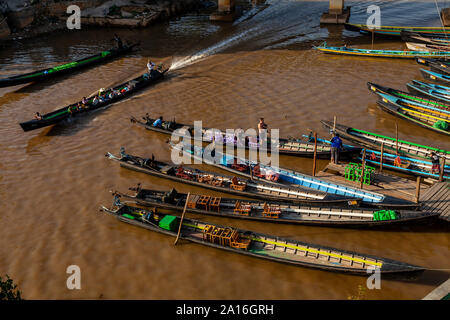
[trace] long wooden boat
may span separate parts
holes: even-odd
[[[368,82],[367,85],[369,90],[374,93],[379,94],[379,93],[383,94],[387,94],[401,99],[405,99],[411,101],[412,103],[416,103],[426,108],[435,108],[445,110],[450,110],[450,103],[440,102],[435,99],[429,99],[422,96],[424,95],[417,95],[399,90],[379,85],[374,83]]]
[[[446,37],[450,32],[450,28],[436,27],[422,27],[400,26],[382,26],[378,28],[372,29],[368,26],[364,24],[354,24],[346,23],[344,28],[350,31],[360,32],[360,33],[369,35],[373,33],[374,35],[381,36],[401,37],[401,31],[407,31],[416,32],[427,35],[431,37]]]
[[[407,83],[407,87],[409,92],[426,97],[441,102],[445,104],[446,109],[450,110],[450,87],[439,85],[421,81],[416,80],[412,80],[412,83]]]
[[[41,119],[35,119],[20,123],[20,125],[25,132],[41,128],[59,123],[65,120],[74,119],[98,109],[103,108],[126,98],[140,90],[149,86],[155,83],[163,78],[168,69],[161,71],[153,70],[150,75],[146,74],[143,75],[114,87],[107,90],[103,93],[104,98],[95,104],[94,99],[98,99],[98,95],[94,95],[87,98],[87,103],[81,109],[77,106],[82,105],[82,101],[64,107],[41,116]]]
[[[248,220],[253,220],[265,222],[299,224],[325,226],[342,226],[351,227],[396,225],[419,222],[437,217],[439,213],[431,214],[422,211],[392,210],[388,213],[384,210],[365,208],[324,207],[308,206],[303,206],[292,204],[281,204],[277,202],[247,200],[191,194],[186,209],[190,213]],[[139,185],[135,188],[129,188],[136,193],[132,195],[115,192],[115,196],[127,201],[131,200],[140,205],[181,212],[186,204],[187,194],[178,192],[174,189],[168,192],[144,189]],[[381,214],[383,220],[379,219]]]
[[[400,34],[401,37],[403,41],[408,42],[425,44],[436,45],[450,45],[450,37],[449,39],[447,34],[446,37],[442,36],[438,36],[438,37],[429,34],[417,32],[413,32],[405,30],[402,30]]]
[[[207,143],[212,143],[214,139],[217,143],[226,144],[230,144],[237,148],[241,148],[257,150],[261,149],[271,152],[271,143],[270,138],[267,143],[262,147],[258,140],[258,137],[254,136],[246,137],[243,135],[239,137],[234,133],[230,135],[225,132],[215,129],[214,134],[211,128],[203,128],[200,134],[194,134],[194,126],[178,123],[174,121],[163,121],[162,125],[157,127],[152,125],[156,119],[146,117],[142,117],[143,121],[131,116],[131,122],[143,127],[148,130],[171,135],[179,136],[183,136],[187,134],[196,141],[201,141]],[[313,142],[309,142],[305,139],[301,138],[297,139],[293,139],[280,138],[278,143],[274,148],[279,154],[312,158],[314,155],[314,150],[315,146]],[[322,159],[330,159],[331,155],[331,145],[323,143],[317,143],[317,158]],[[341,156],[348,159],[360,153],[361,149],[353,146],[346,146],[341,152]]]
[[[313,191],[292,186],[274,185],[260,181],[253,181],[187,167],[179,166],[173,164],[152,159],[129,155],[125,155],[117,157],[108,152],[105,156],[110,159],[119,162],[121,167],[159,177],[212,190],[249,198],[275,201],[328,206],[334,205],[351,206],[358,205],[361,200],[353,198],[334,197],[323,192]]]
[[[378,92],[374,92],[381,100],[386,101],[386,100],[394,104],[398,105],[402,107],[407,108],[413,112],[417,111],[426,115],[431,119],[436,119],[436,121],[443,121],[450,122],[450,109],[434,106],[430,106],[426,105],[413,101],[397,97],[384,93]]]
[[[434,147],[422,145],[416,143],[394,138],[379,134],[359,129],[353,128],[337,123],[334,125],[332,121],[328,121],[322,120],[321,122],[325,127],[335,131],[340,134],[341,137],[359,145],[380,151],[382,143],[384,146],[384,150],[395,154],[398,149],[398,154],[420,159],[430,159],[431,151],[446,159],[447,163],[450,163],[450,151]]]
[[[325,42],[318,46],[312,48],[323,52],[329,54],[333,54],[355,56],[375,57],[388,58],[414,59],[420,57],[428,57],[435,58],[450,57],[450,51],[428,51],[388,50],[366,49],[359,48],[337,47],[327,46]]]
[[[0,79],[0,87],[4,87],[13,86],[26,83],[42,81],[48,79],[61,75],[70,73],[80,69],[106,62],[113,59],[131,52],[134,47],[138,45],[138,43],[128,45],[124,45],[122,49],[117,48],[113,48],[94,55],[61,65],[32,72]]]
[[[105,212],[117,218],[121,221],[167,235],[176,237],[181,222],[180,238],[196,243],[211,247],[262,259],[285,263],[298,266],[322,269],[323,270],[357,274],[367,276],[368,267],[377,268],[382,274],[421,273],[425,268],[389,259],[372,256],[298,241],[236,228],[185,218],[181,221],[179,217],[125,205],[121,205],[110,209],[105,207],[100,208]]]
[[[448,84],[450,84],[450,75],[443,74],[428,70],[422,69],[421,70],[422,76],[426,79],[435,81],[439,83]]]
[[[398,156],[394,154],[383,152],[383,166],[384,168],[396,171],[415,176],[421,176],[435,179],[439,179],[439,173],[432,173],[432,165],[431,161],[422,160],[403,156]],[[380,165],[381,157],[381,152],[374,150],[366,149],[366,156],[365,160],[369,163],[378,166]],[[450,179],[450,165],[445,165],[444,170],[444,179]],[[358,158],[362,161],[362,156]]]
[[[263,181],[278,186],[295,186],[319,191],[338,196],[362,199],[363,202],[378,204],[386,200],[384,195],[349,186],[331,182],[288,169],[278,168],[253,161],[236,157],[234,155],[224,154],[216,150],[215,153],[215,161],[208,160],[206,154],[204,156],[204,149],[196,146],[182,146],[171,143],[171,147],[196,160],[200,161],[204,161],[208,164],[212,165],[235,174],[250,178],[257,181]]]
[[[409,50],[416,51],[426,51],[431,52],[438,51],[445,52],[450,50],[450,45],[445,45],[429,44],[421,43],[405,42],[406,46]]]
[[[443,120],[437,117],[426,112],[422,112],[415,110],[411,108],[404,107],[386,98],[377,101],[377,103],[382,110],[387,112],[393,115],[418,125],[424,128],[429,129],[442,134],[450,136],[450,132],[447,120]],[[448,126],[445,128],[440,128],[436,125],[441,121]]]
[[[417,58],[416,61],[419,64],[430,67],[430,70],[439,73],[450,75],[450,61],[448,61],[444,59],[435,59],[421,58]]]

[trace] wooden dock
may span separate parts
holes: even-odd
[[[440,218],[449,222],[450,222],[450,182],[437,182],[423,194],[420,198],[422,205],[423,210],[428,210],[431,212],[440,212]]]
[[[450,277],[449,279],[435,289],[422,299],[423,300],[448,300],[450,297]]]
[[[364,189],[386,195],[389,198],[396,198],[412,202],[416,202],[416,182],[405,178],[384,173],[377,172],[375,180],[372,185],[364,185]],[[422,183],[420,189],[419,201],[422,205],[422,211],[439,212],[441,219],[450,222],[450,183],[433,181],[432,184]],[[329,163],[322,171],[316,174],[316,176],[333,182],[355,187],[359,187],[359,182],[354,182],[346,180],[344,176],[344,171],[345,165]]]
[[[416,182],[399,176],[392,175],[382,172],[383,173],[377,172],[374,180],[371,185],[364,185],[363,189],[383,194],[390,198],[396,198],[412,202],[416,202]],[[324,169],[324,170],[316,174],[316,176],[334,182],[355,187],[359,187],[360,183],[346,180],[344,176],[345,168],[345,164],[339,164],[329,163]],[[430,189],[430,185],[422,182],[420,190],[420,194],[424,194]]]

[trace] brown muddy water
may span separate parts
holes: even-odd
[[[141,181],[145,187],[202,193],[207,191],[128,171],[103,158],[106,151],[117,153],[122,145],[130,153],[170,160],[165,136],[148,132],[130,124],[129,117],[150,114],[189,123],[202,119],[205,126],[223,129],[256,127],[258,117],[264,117],[271,128],[280,128],[281,136],[296,136],[316,129],[320,136],[328,136],[318,121],[336,116],[340,123],[394,136],[396,118],[379,110],[365,83],[369,81],[403,89],[406,82],[421,78],[418,65],[412,61],[331,56],[312,50],[311,46],[325,40],[330,44],[348,43],[370,48],[370,39],[339,28],[319,28],[319,15],[326,9],[328,1],[267,1],[268,5],[252,8],[232,25],[210,23],[206,14],[193,14],[142,30],[108,29],[55,34],[24,42],[16,42],[0,51],[0,71],[2,76],[21,73],[69,61],[110,48],[113,31],[127,39],[142,39],[141,51],[103,65],[45,83],[0,89],[0,202],[0,274],[8,274],[17,282],[26,299],[345,299],[358,294],[358,286],[365,286],[366,278],[285,265],[224,252],[185,242],[173,247],[173,238],[121,223],[114,218],[99,212],[99,205],[111,205],[110,189],[124,191]],[[361,299],[420,299],[450,275],[448,226],[439,224],[383,230],[340,229],[282,225],[193,216],[213,222],[394,259],[426,267],[427,271],[415,279],[382,279],[381,290],[365,290]],[[163,82],[107,109],[96,112],[73,123],[24,133],[17,123],[31,118],[36,110],[45,113],[73,102],[103,87],[122,82],[144,71],[147,58],[168,64],[181,63],[199,53],[204,57],[171,72]],[[434,2],[392,1],[353,1],[351,22],[365,23],[367,5],[376,3],[382,8],[382,25],[439,25],[439,19]],[[450,149],[449,138],[399,120],[399,138]],[[311,173],[312,160],[282,156],[279,165]],[[81,290],[68,290],[66,269],[70,264],[81,267]],[[403,49],[404,45],[400,42],[378,39],[375,48]],[[319,170],[327,164],[320,161]]]

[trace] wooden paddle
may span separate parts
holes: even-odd
[[[176,245],[178,241],[181,231],[181,229],[184,217],[187,207],[190,195],[190,191],[187,195],[184,208],[182,214],[179,225],[179,227],[176,239],[175,240],[174,245]]]

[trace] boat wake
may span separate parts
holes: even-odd
[[[198,53],[179,60],[172,63],[169,69],[171,71],[179,69],[188,65],[190,65],[200,61],[210,56],[226,49],[239,42],[243,40],[250,34],[254,33],[257,29],[256,27],[249,30],[247,30],[241,33],[224,40],[208,48],[203,50]]]

